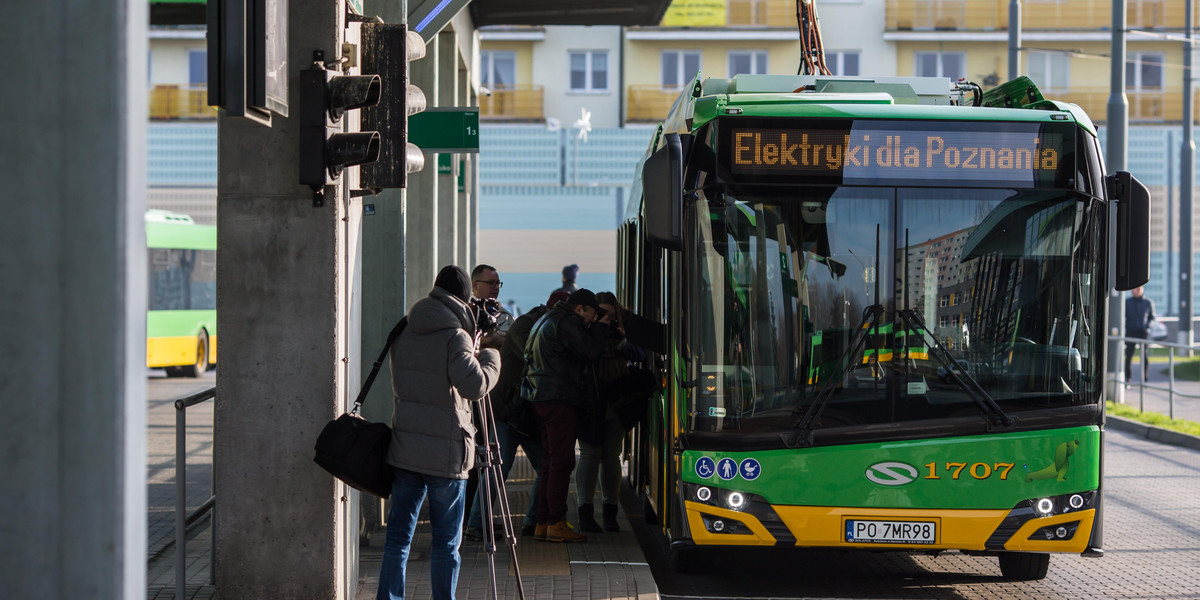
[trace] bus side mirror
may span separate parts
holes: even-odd
[[[1109,198],[1116,201],[1117,207],[1115,273],[1114,288],[1119,291],[1127,291],[1143,285],[1149,281],[1150,263],[1150,195],[1148,189],[1128,172],[1119,171],[1107,177]]]
[[[676,133],[664,134],[664,145],[647,158],[642,171],[642,189],[644,197],[646,232],[649,240],[669,250],[683,250],[682,232],[683,184],[684,158],[692,140],[692,136],[682,136]]]

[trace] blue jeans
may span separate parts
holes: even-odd
[[[432,546],[430,556],[433,599],[454,599],[460,567],[459,545],[461,536],[464,506],[465,480],[444,478],[393,468],[392,494],[383,556],[376,600],[401,600],[405,597],[406,565],[420,510],[426,496],[430,499],[429,514],[432,531]]]
[[[537,496],[538,482],[537,476],[542,458],[542,448],[540,440],[524,436],[505,423],[497,422],[496,426],[502,464],[501,469],[502,475],[506,481],[513,465],[517,448],[523,448],[534,470],[535,478],[530,490],[530,498],[523,522],[525,526],[536,525]],[[481,484],[476,490],[476,495],[469,514],[468,527],[475,528],[482,528],[482,506],[485,502],[484,489]],[[497,500],[493,492],[493,501]]]

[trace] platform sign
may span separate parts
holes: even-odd
[[[421,149],[424,153],[479,153],[479,108],[451,107],[442,108],[434,107],[408,117],[408,141]]]

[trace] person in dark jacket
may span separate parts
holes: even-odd
[[[544,452],[540,475],[538,511],[535,538],[563,542],[586,541],[586,536],[577,532],[566,522],[567,500],[571,475],[575,462],[574,450],[580,409],[590,406],[596,399],[595,382],[591,367],[601,354],[608,331],[608,318],[599,307],[595,296],[590,290],[580,289],[570,295],[567,301],[556,304],[535,323],[526,346],[526,354],[529,358],[526,374],[529,384],[527,400],[532,403],[536,414]]]
[[[501,368],[497,384],[491,395],[502,464],[502,475],[506,481],[514,462],[517,448],[522,447],[536,474],[540,469],[543,455],[543,450],[535,419],[530,421],[523,418],[525,414],[518,406],[519,389],[525,366],[524,348],[533,324],[553,306],[569,297],[567,293],[556,291],[551,294],[546,304],[538,306],[516,318],[509,330],[500,349]],[[468,520],[466,538],[478,541],[483,540],[482,523],[482,506],[484,496],[481,489],[474,497]],[[530,490],[530,499],[522,525],[521,535],[533,535],[535,531],[539,478],[535,478]]]
[[[554,291],[561,291],[570,294],[579,289],[576,283],[577,277],[580,270],[578,264],[572,264],[563,267],[562,272],[562,286]]]
[[[1143,288],[1139,286],[1131,291],[1125,302],[1125,337],[1148,339],[1151,323],[1156,320],[1153,303],[1149,298],[1145,298]],[[1139,344],[1127,341],[1125,347],[1125,380],[1128,382],[1132,380],[1131,365],[1133,357],[1138,351]],[[1148,381],[1148,365],[1142,363],[1141,368],[1143,381]]]
[[[475,317],[468,302],[471,287],[466,271],[452,265],[442,268],[429,295],[415,304],[409,314],[409,324],[391,348],[390,368],[394,398],[391,439],[387,461],[393,472],[392,495],[377,600],[404,599],[407,561],[420,508],[428,494],[432,536],[430,563],[433,598],[453,599],[460,566],[458,549],[462,532],[465,481],[475,459],[472,405],[493,388],[500,371],[499,352],[493,349],[477,350]]]
[[[620,531],[617,516],[621,473],[620,453],[626,430],[614,404],[620,391],[620,386],[630,375],[630,363],[645,360],[645,352],[625,339],[626,311],[611,292],[601,292],[596,295],[598,303],[611,321],[607,338],[599,360],[594,367],[600,396],[591,408],[581,413],[578,435],[580,455],[576,470],[576,490],[578,523],[583,532]],[[600,484],[604,527],[596,522],[593,500],[598,480]]]

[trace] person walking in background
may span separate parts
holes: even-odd
[[[534,325],[526,345],[528,390],[523,390],[536,415],[544,452],[540,475],[538,510],[535,538],[558,542],[586,541],[586,536],[577,532],[565,521],[571,473],[575,464],[575,444],[580,412],[590,406],[597,398],[592,366],[600,356],[608,333],[608,317],[602,314],[595,296],[590,290],[580,289],[548,310]]]
[[[521,535],[533,535],[536,530],[537,497],[540,480],[536,475],[540,470],[543,457],[543,449],[535,416],[527,403],[522,403],[519,397],[520,385],[526,365],[524,349],[534,323],[553,306],[569,297],[567,293],[555,291],[551,294],[545,305],[538,306],[516,318],[500,349],[501,368],[497,385],[492,394],[498,441],[502,463],[502,475],[506,481],[513,465],[518,447],[523,449],[535,472],[535,479],[531,487],[529,503],[521,528]],[[483,541],[482,518],[484,496],[481,489],[472,501],[465,537],[475,541]]]
[[[579,289],[576,283],[577,277],[580,269],[576,263],[563,267],[562,272],[562,286],[554,291],[562,291],[571,294]]]
[[[1149,339],[1150,324],[1156,320],[1153,303],[1149,298],[1145,298],[1143,287],[1139,286],[1131,291],[1125,302],[1125,337],[1131,338]],[[1125,347],[1125,377],[1126,383],[1132,381],[1131,362],[1141,344],[1127,341]],[[1146,363],[1141,364],[1142,380],[1149,381],[1148,375],[1149,369]]]
[[[600,396],[590,409],[581,413],[578,435],[580,450],[580,459],[576,469],[577,510],[580,529],[586,532],[601,532],[601,526],[596,522],[593,500],[598,476],[600,483],[604,530],[615,532],[620,530],[617,520],[621,472],[620,451],[626,429],[615,409],[617,385],[628,377],[630,361],[639,362],[645,358],[645,352],[625,339],[625,312],[611,292],[601,292],[595,296],[600,307],[611,320],[608,336],[596,366],[596,374]]]
[[[430,564],[433,599],[454,599],[460,565],[459,547],[462,530],[465,480],[474,463],[475,453],[472,403],[484,397],[495,385],[500,371],[499,351],[491,349],[476,350],[476,322],[469,302],[471,285],[466,272],[451,264],[440,271],[429,295],[412,306],[407,327],[391,347],[390,368],[394,399],[391,437],[387,459],[393,474],[391,502],[376,600],[396,600],[405,598],[406,568],[420,509],[428,495],[432,538]]]

